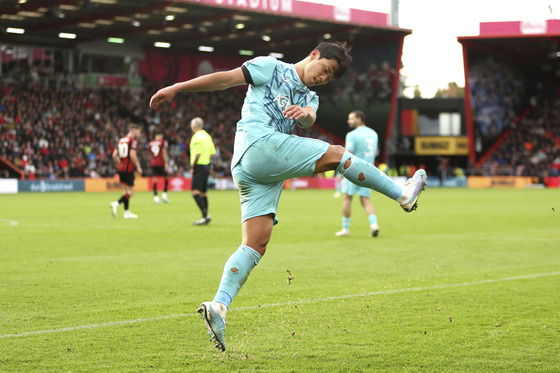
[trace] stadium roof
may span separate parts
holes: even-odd
[[[492,54],[498,54],[524,64],[538,66],[548,62],[560,63],[560,20],[544,20],[529,22],[522,21],[502,22],[492,22],[480,23],[480,34],[477,36],[459,37],[458,41],[466,47],[472,47],[488,51]]]
[[[58,49],[75,49],[90,44],[100,45],[107,44],[110,37],[113,42],[123,42],[122,48],[134,48],[141,50],[154,47],[155,42],[169,43],[172,50],[195,51],[202,45],[212,47],[216,53],[227,55],[237,55],[240,50],[251,50],[257,55],[276,51],[285,55],[301,55],[301,50],[309,51],[310,40],[317,42],[329,36],[334,40],[346,40],[360,44],[374,43],[387,39],[404,38],[411,30],[388,26],[388,14],[309,3],[297,0],[183,0],[177,1],[141,0],[0,0],[0,43],[4,45],[29,46]]]

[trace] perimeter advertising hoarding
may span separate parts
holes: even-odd
[[[14,194],[18,192],[18,180],[16,179],[0,179],[0,194]]]
[[[18,183],[18,192],[38,192],[42,193],[47,192],[60,192],[83,191],[85,190],[85,185],[84,180],[19,180]]]
[[[91,178],[85,179],[85,192],[97,192],[116,191],[120,192],[123,190],[118,178],[119,177],[113,178]],[[140,178],[136,177],[135,180],[135,191],[148,191],[148,178]]]
[[[484,177],[472,176],[468,178],[468,187],[471,188],[525,188],[529,187],[533,185],[533,181],[531,177],[500,176]]]

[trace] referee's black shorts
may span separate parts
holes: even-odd
[[[210,165],[196,165],[193,170],[192,181],[191,186],[191,190],[197,190],[203,193],[207,191],[208,182],[208,178],[210,173]]]
[[[120,181],[121,184],[125,184],[129,186],[134,186],[134,184],[135,176],[133,172],[118,172],[119,177]]]

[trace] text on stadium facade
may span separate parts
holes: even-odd
[[[264,10],[268,10],[286,12],[292,12],[292,0],[215,0],[215,5],[222,5],[231,6],[254,9]]]

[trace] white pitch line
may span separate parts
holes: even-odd
[[[193,316],[192,314],[177,314],[175,315],[171,315],[161,316],[149,318],[141,318],[137,319],[103,323],[61,328],[57,329],[52,329],[42,330],[27,332],[12,334],[0,335],[0,339],[4,338],[8,338],[21,337],[33,335],[55,333],[69,331],[84,330],[91,329],[114,326],[119,326],[132,324],[159,320],[176,318],[180,317]]]
[[[18,222],[14,220],[4,218],[0,218],[0,222],[7,222],[7,225],[10,226],[17,226],[18,224]]]
[[[528,236],[524,237],[498,236],[500,235],[489,236],[465,235],[399,235],[399,237],[419,238],[426,239],[434,238],[451,239],[481,240],[496,240],[519,241],[542,241],[546,242],[555,241],[560,241],[560,238],[554,238],[532,237]]]
[[[429,290],[453,288],[460,287],[502,282],[550,276],[560,275],[560,272],[552,272],[548,273],[544,273],[518,276],[461,283],[423,287],[410,288],[387,290],[347,295],[335,296],[313,299],[279,303],[268,304],[235,308],[230,311],[245,311],[265,308],[303,304],[315,303],[334,300],[381,295],[387,295],[408,292],[416,292]],[[93,329],[106,327],[127,325],[146,322],[192,316],[198,316],[193,312],[192,314],[178,314],[161,316],[149,318],[144,318],[86,325],[34,331],[11,334],[0,335],[0,339],[21,337],[44,334],[72,331]]]
[[[72,225],[50,224],[23,224],[22,226],[32,227],[47,228],[51,228],[74,229],[85,229],[89,230],[98,229],[116,229],[120,230],[133,229],[143,229],[145,228],[133,226],[116,226],[114,225],[110,226],[90,225],[86,226],[82,225]]]

